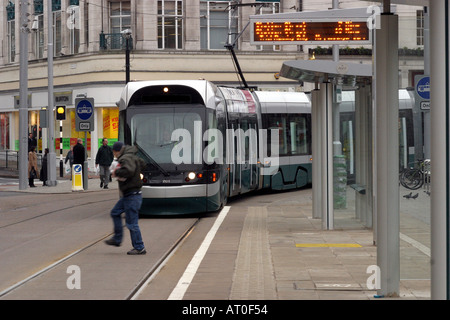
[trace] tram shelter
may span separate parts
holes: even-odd
[[[322,219],[322,228],[329,230],[334,229],[335,218],[341,218],[340,228],[352,228],[354,224],[345,224],[355,217],[364,227],[372,228],[373,224],[372,216],[373,212],[372,196],[373,192],[372,181],[372,101],[371,97],[372,71],[372,65],[334,61],[318,60],[297,60],[284,62],[279,75],[287,78],[305,82],[311,82],[315,84],[315,88],[311,93],[312,145],[313,173],[313,217]],[[351,181],[347,181],[348,163],[343,151],[340,134],[340,105],[342,101],[342,92],[348,90],[355,91],[355,100],[350,112],[354,112],[354,123],[349,129],[355,128],[355,132],[349,135],[347,143],[355,146],[349,156],[355,160],[353,164],[354,176]],[[354,190],[355,194],[347,198],[347,185]]]
[[[426,6],[429,14],[429,57],[425,57],[425,66],[429,65],[430,85],[430,143],[432,167],[431,184],[431,298],[435,300],[450,300],[450,139],[450,35],[450,3],[445,0],[380,0],[383,9],[377,17],[380,23],[375,30],[372,87],[375,102],[373,116],[373,147],[372,162],[365,162],[373,167],[372,180],[374,226],[377,248],[377,264],[381,271],[381,287],[378,294],[386,296],[395,296],[399,291],[399,202],[398,179],[398,22],[397,16],[390,11],[391,2],[397,3]],[[327,109],[328,113],[318,115],[324,118],[320,123],[330,123],[330,110],[333,93],[329,77],[340,73],[331,68],[319,73],[323,78],[317,77],[317,82],[314,105],[319,105],[318,111]],[[327,171],[322,170],[321,174],[326,177],[321,180],[322,188],[327,187],[327,201],[320,204],[330,207],[330,171],[332,148],[330,141],[332,126],[320,128],[322,134],[327,135],[326,146],[321,149],[321,157],[326,156]],[[282,76],[290,76],[296,79],[308,75],[313,75],[316,68],[311,62],[308,66],[296,65],[289,67],[288,61],[283,67]],[[366,196],[368,191],[370,180],[366,180]],[[320,166],[318,162],[313,160],[313,165]]]
[[[316,12],[302,12],[283,14],[265,15],[266,20],[252,26],[251,39],[263,41],[274,34],[281,40],[280,44],[289,43],[290,37],[296,34],[308,34],[309,29],[320,30],[303,39],[324,41],[322,34],[327,34],[326,43],[334,45],[333,50],[338,52],[338,44],[353,43],[373,44],[374,65],[367,65],[339,61],[338,54],[333,53],[333,61],[305,60],[287,61],[282,65],[280,76],[305,82],[312,82],[316,85],[311,97],[312,102],[313,218],[322,218],[322,229],[329,230],[334,228],[340,200],[347,195],[346,172],[339,135],[339,105],[343,88],[355,90],[355,165],[356,169],[355,180],[351,185],[355,192],[353,215],[366,226],[374,228],[374,242],[377,246],[377,264],[380,270],[380,296],[398,296],[400,277],[399,229],[398,150],[398,32],[391,32],[398,29],[398,17],[392,13],[390,1],[384,1],[382,13],[376,16],[377,23],[383,27],[364,29],[372,13],[367,8],[347,9],[338,9]],[[351,24],[351,29],[358,31],[344,37],[339,34],[342,22]],[[320,28],[323,21],[330,22],[335,34]],[[275,28],[283,28],[282,20],[289,21],[283,32]],[[258,31],[262,38],[256,38]],[[341,228],[351,226],[341,224]]]

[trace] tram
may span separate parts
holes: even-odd
[[[136,147],[139,156],[148,163],[143,172],[143,203],[141,209],[141,215],[176,215],[216,211],[225,205],[228,198],[255,190],[264,189],[283,190],[302,187],[311,183],[311,154],[310,101],[304,93],[275,92],[258,92],[218,86],[206,80],[186,80],[182,81],[153,81],[131,82],[124,87],[119,104],[119,140]]]

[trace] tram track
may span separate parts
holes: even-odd
[[[58,209],[42,213],[28,218],[3,225],[0,225],[0,229],[2,229],[22,223],[26,222],[49,215],[62,212],[66,210],[74,209],[74,205],[69,205],[71,206],[66,206]],[[94,204],[110,202],[112,201],[111,199],[108,199],[104,200],[99,200],[82,203],[77,204],[77,207],[88,207]],[[10,210],[10,212],[17,211],[21,211],[30,209],[34,207],[36,207],[32,205],[28,206],[26,206],[14,208],[15,209]]]
[[[74,256],[80,253],[96,244],[110,236],[113,233],[111,233],[79,249],[74,251],[55,262],[40,270],[26,278],[20,281],[4,290],[0,292],[0,298],[6,295],[31,281],[35,278],[42,275],[47,272],[48,272],[62,263],[65,262]]]
[[[8,295],[12,294],[21,288],[24,288],[34,280],[47,275],[51,277],[50,273],[64,263],[71,263],[90,249],[94,247],[101,242],[112,235],[113,233],[103,234],[103,235],[83,246],[73,251],[54,262],[48,265],[27,277],[13,284],[0,292],[0,299],[8,299]],[[191,221],[185,231],[181,233],[178,237],[147,271],[136,283],[135,285],[124,298],[126,300],[133,300],[137,298],[142,290],[157,274],[179,247],[195,228],[201,218],[196,218],[192,221]],[[64,209],[62,207],[59,211]],[[55,210],[56,213],[59,210]]]
[[[189,229],[186,230],[169,249],[153,266],[135,287],[127,296],[124,300],[134,300],[138,298],[141,292],[145,288],[164,266],[171,257],[183,243],[186,240],[200,220],[198,217],[194,222]]]

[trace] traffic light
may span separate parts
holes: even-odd
[[[59,105],[61,106],[56,106],[56,120],[65,120],[66,118],[66,106],[63,106]]]

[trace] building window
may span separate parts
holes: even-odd
[[[182,39],[183,29],[183,4],[182,0],[158,0],[158,20],[157,24],[158,32],[158,49],[182,49],[183,47]]]
[[[237,10],[229,10],[231,2],[227,1],[202,1],[200,4],[200,21],[201,43],[201,49],[214,50],[225,50],[224,44],[233,42],[234,38],[232,35],[237,35]]]
[[[15,5],[13,2],[9,1],[6,7],[7,19],[7,42],[8,58],[8,62],[12,63],[15,62],[15,54],[16,56],[15,43],[16,38],[15,31]]]
[[[275,2],[268,2],[258,1],[259,6],[258,4],[255,14],[271,14],[280,13],[280,3],[279,1]],[[257,47],[256,45],[256,50],[272,51],[280,51],[280,45],[258,45]]]
[[[15,34],[15,20],[11,20],[7,21],[7,33],[8,57],[8,61],[11,63],[15,62],[16,51],[15,46],[16,35]]]
[[[424,45],[424,11],[422,10],[417,10],[416,17],[416,29],[417,35],[416,37],[417,41],[417,45]]]
[[[54,52],[53,53],[54,56],[58,56],[61,54],[62,46],[62,23],[61,6],[59,2],[59,6],[54,4],[52,8],[57,10],[52,11],[53,19],[52,17],[53,29],[53,44],[54,42],[53,48]]]
[[[110,49],[122,49],[123,45],[122,43],[123,41],[122,37],[121,32],[127,29],[131,29],[131,1],[120,1],[118,2],[110,2],[110,28],[111,38]]]
[[[80,40],[80,8],[77,1],[69,0],[69,5],[67,10],[68,16],[68,22],[67,27],[68,25],[69,41],[69,54],[75,54],[79,52]]]
[[[35,11],[34,19],[37,25],[37,29],[35,29],[34,36],[34,46],[35,58],[37,59],[41,59],[43,58],[45,45],[44,41],[44,17],[43,13],[39,14]]]
[[[34,14],[36,15],[43,14],[43,0],[34,0]]]
[[[131,6],[130,1],[121,1],[119,2],[110,2],[110,29],[111,33],[119,33],[124,30],[131,28]]]

